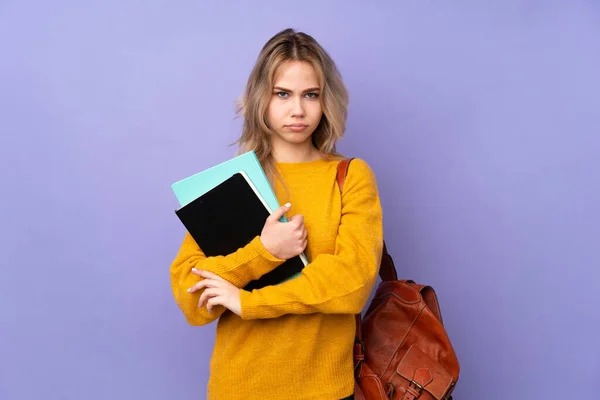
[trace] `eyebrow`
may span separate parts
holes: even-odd
[[[279,86],[276,86],[272,89],[277,90],[279,90],[287,92],[293,92],[292,90],[284,88]],[[316,87],[312,88],[310,88],[303,91],[303,93],[311,92],[320,91],[320,88]]]

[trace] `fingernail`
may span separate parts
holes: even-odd
[[[190,288],[188,289],[187,290],[188,294],[191,290],[191,288]]]
[[[284,206],[288,208],[292,207],[291,206],[291,202],[290,204],[289,202],[284,205]]]
[[[194,272],[195,272],[199,271],[195,268],[192,268],[193,273]]]

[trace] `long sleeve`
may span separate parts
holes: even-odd
[[[213,312],[209,313],[205,307],[198,308],[199,297],[203,291],[188,294],[187,290],[202,279],[191,272],[192,268],[213,272],[240,288],[274,269],[285,261],[272,256],[263,246],[258,235],[248,245],[227,256],[208,257],[204,254],[190,234],[186,232],[182,245],[171,266],[170,271],[172,291],[176,301],[190,325],[204,325],[216,320],[226,309],[221,306],[213,308]]]
[[[240,297],[243,319],[275,318],[285,314],[332,313],[354,314],[360,312],[364,306],[376,281],[383,248],[383,234],[382,211],[375,177],[369,166],[363,160],[355,159],[350,166],[341,200],[341,220],[337,234],[334,254],[320,254],[304,269],[301,275],[294,279],[278,285],[265,287],[251,292],[241,290]]]

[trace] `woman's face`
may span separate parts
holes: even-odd
[[[303,61],[290,61],[281,65],[276,73],[273,91],[268,108],[268,121],[271,128],[275,133],[271,139],[273,146],[283,145],[287,147],[291,145],[305,146],[311,144],[311,136],[319,124],[323,113],[321,105],[319,83],[317,74],[311,64]]]

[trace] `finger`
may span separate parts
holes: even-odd
[[[212,314],[212,310],[215,306],[220,305],[224,305],[225,296],[216,296],[211,298],[210,298],[207,303],[207,311]]]
[[[280,207],[272,213],[270,215],[267,219],[267,221],[274,223],[280,220],[286,212],[288,212],[291,206],[289,202],[284,205]]]
[[[206,279],[210,279],[219,281],[223,281],[225,280],[218,275],[212,272],[204,270],[198,270],[194,268],[192,268],[192,272],[199,276],[200,276]]]
[[[218,295],[218,289],[216,288],[211,288],[204,290],[204,291],[201,295],[198,302],[198,307],[203,307],[207,299],[214,297]]]
[[[302,251],[304,251],[306,249],[307,245],[307,240],[306,238],[303,242],[302,247]]]
[[[307,237],[308,233],[306,229],[305,228],[302,234],[301,239],[302,241],[303,239],[303,241],[307,239]]]
[[[205,289],[200,296],[198,302],[198,307],[202,307],[206,301],[209,297],[213,297],[215,296],[214,289],[210,288],[212,289]]]
[[[199,290],[206,288],[214,287],[218,287],[222,286],[222,282],[214,279],[204,279],[198,282],[188,289],[188,293],[193,293]]]
[[[300,227],[303,226],[304,222],[304,216],[301,214],[296,214],[298,215],[294,215],[293,220],[296,225],[296,227]]]
[[[204,307],[204,304],[206,304],[207,300],[220,295],[223,291],[221,289],[215,288],[210,288],[212,289],[207,289],[200,295],[200,299],[198,301],[198,307]]]

